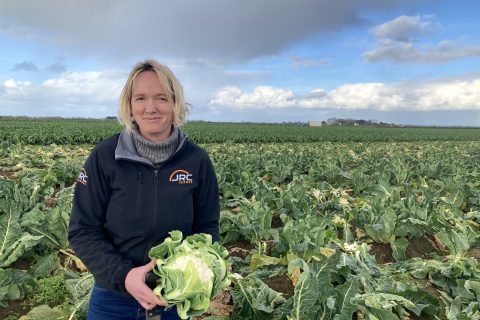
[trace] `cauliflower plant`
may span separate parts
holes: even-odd
[[[229,253],[224,247],[217,243],[212,243],[211,234],[197,234],[186,237],[182,242],[182,231],[172,231],[169,238],[165,239],[163,243],[149,250],[149,257],[156,260],[156,266],[153,271],[158,276],[157,287],[152,291],[171,306],[176,305],[179,316],[183,319],[201,314],[207,311],[210,302],[220,290],[230,285],[230,280],[228,274],[228,266],[225,258]]]

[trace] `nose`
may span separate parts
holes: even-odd
[[[151,114],[156,113],[156,109],[155,102],[151,99],[149,99],[146,104],[146,108],[145,111],[147,114]]]

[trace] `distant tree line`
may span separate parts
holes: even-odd
[[[351,118],[330,118],[320,122],[311,121],[309,126],[371,126],[396,127],[397,125],[393,123],[378,122],[375,120],[353,119]]]

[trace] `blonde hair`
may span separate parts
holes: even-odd
[[[133,84],[139,73],[146,71],[153,71],[157,74],[161,84],[167,95],[167,97],[173,101],[173,124],[176,126],[180,126],[184,124],[186,120],[185,119],[189,111],[189,105],[185,102],[183,92],[183,87],[170,69],[166,66],[154,60],[150,59],[136,64],[130,73],[121,93],[120,97],[118,113],[118,119],[121,124],[125,125],[128,130],[132,129],[134,125],[134,120],[132,114],[131,100],[132,96]]]

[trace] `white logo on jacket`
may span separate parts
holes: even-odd
[[[87,182],[88,176],[86,171],[85,168],[82,168],[81,173],[80,171],[79,175],[77,179],[77,182],[83,184],[83,185],[87,185]]]
[[[180,184],[189,184],[193,183],[192,174],[185,170],[176,170],[171,174],[169,178],[169,182],[174,182]]]

